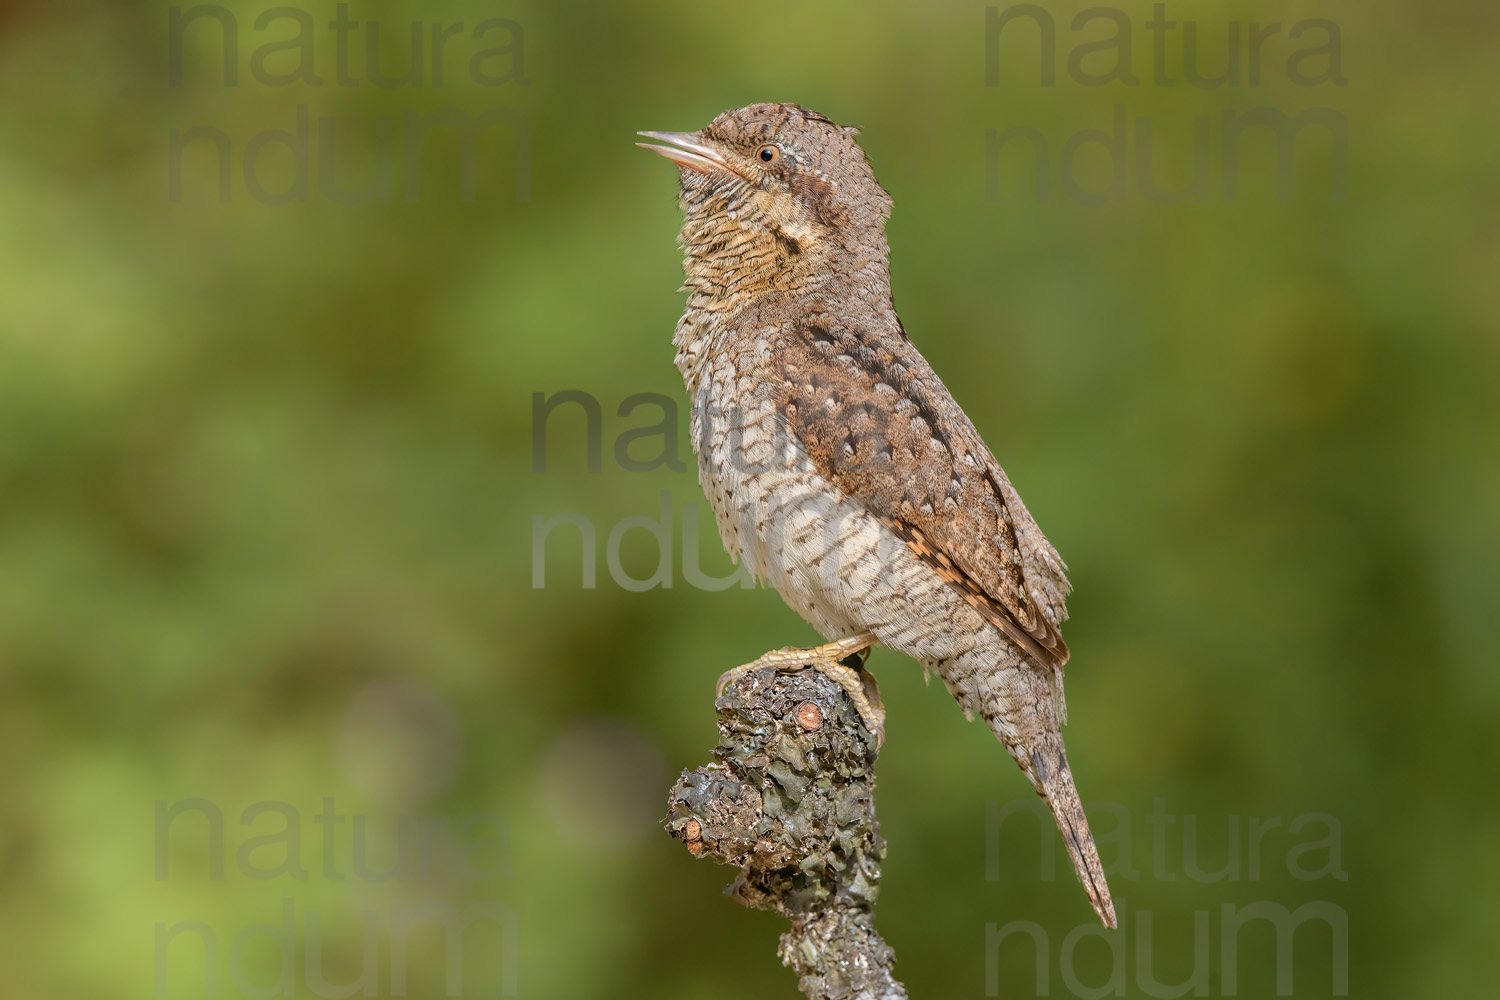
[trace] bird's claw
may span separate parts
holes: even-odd
[[[718,678],[715,697],[721,697],[728,686],[745,675],[769,667],[779,670],[791,671],[812,668],[832,680],[847,693],[857,710],[866,729],[877,737],[877,748],[883,745],[885,712],[874,676],[863,667],[864,657],[877,640],[871,633],[866,632],[817,647],[809,648],[783,647],[765,654],[753,662],[739,666],[725,672]]]

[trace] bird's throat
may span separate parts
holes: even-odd
[[[891,302],[887,245],[882,231],[852,242],[808,219],[745,199],[732,206],[727,200],[700,199],[685,191],[686,218],[679,239],[684,252],[684,287],[690,294],[673,342],[678,348],[678,366],[691,381],[690,370],[745,330],[762,326],[770,316],[800,313],[811,307],[839,309],[846,306],[879,316],[899,327]]]

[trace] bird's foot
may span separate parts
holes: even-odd
[[[788,671],[812,668],[835,682],[847,693],[857,709],[866,728],[877,736],[877,748],[883,744],[885,712],[874,676],[862,666],[868,652],[878,641],[874,634],[867,631],[813,648],[786,647],[766,653],[753,662],[736,667],[722,674],[717,682],[716,695],[721,696],[727,686],[747,674],[766,668]]]

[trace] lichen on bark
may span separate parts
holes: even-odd
[[[696,855],[741,869],[726,893],[747,906],[779,912],[792,926],[781,938],[779,957],[797,973],[801,992],[815,1000],[906,1000],[906,991],[891,975],[895,955],[875,931],[873,913],[886,846],[878,831],[873,798],[877,737],[862,726],[858,712],[843,690],[814,669],[786,673],[767,668],[743,676],[729,686],[717,703],[719,739],[712,764],[684,773],[671,792],[666,828]]]

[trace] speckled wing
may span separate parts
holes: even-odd
[[[898,326],[883,331],[847,326],[831,313],[815,313],[783,328],[776,402],[793,433],[823,476],[867,507],[975,608],[1046,667],[1060,667],[1069,656],[1059,630],[1069,587],[1061,559],[1037,527],[984,442],[936,374]]]

